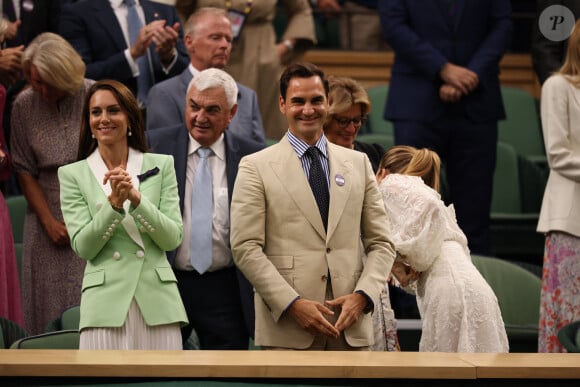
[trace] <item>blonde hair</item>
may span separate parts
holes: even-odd
[[[329,105],[329,109],[325,124],[328,124],[335,115],[343,112],[351,108],[353,105],[358,104],[361,106],[361,115],[366,116],[371,110],[371,104],[367,91],[358,82],[351,78],[345,77],[330,76],[328,79],[329,85],[329,92],[328,97]]]
[[[439,157],[436,152],[425,148],[419,149],[410,146],[399,145],[390,148],[383,156],[379,165],[379,170],[386,169],[390,173],[396,173],[414,176],[418,176],[422,178],[425,184],[438,191],[440,187],[440,170],[441,162]]]
[[[22,65],[25,77],[30,80],[30,68],[33,64],[38,70],[39,74],[43,81],[51,86],[68,93],[72,95],[79,91],[83,85],[86,68],[86,66],[82,59],[75,49],[63,38],[55,33],[46,32],[39,35],[28,45],[23,54]]]
[[[565,60],[563,64],[557,72],[565,77],[576,87],[580,87],[580,18],[576,23],[568,39],[568,43]]]

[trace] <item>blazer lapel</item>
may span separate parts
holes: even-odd
[[[436,9],[436,13],[437,12],[441,15],[441,19],[443,23],[448,29],[452,29],[452,18],[449,13],[449,1],[451,0],[431,0],[425,3],[426,4],[433,4]]]
[[[229,203],[231,203],[232,194],[238,167],[241,157],[238,144],[232,140],[233,136],[229,136],[227,131],[225,131],[224,136],[226,155],[226,173],[228,188],[228,193]]]
[[[140,173],[143,161],[143,154],[134,150],[129,147],[129,154],[127,166],[127,171],[132,177],[132,184],[138,191],[139,183],[137,176]],[[123,204],[125,211],[125,217],[121,223],[129,236],[133,241],[143,248],[144,248],[144,244],[140,234],[133,218],[129,213],[130,201],[126,200]],[[93,174],[98,182],[102,182],[105,174],[108,170],[97,149],[87,158],[87,162]],[[111,189],[110,184],[100,184],[104,194],[108,197],[111,193]]]
[[[108,0],[102,0],[98,1],[93,1],[95,19],[103,26],[102,30],[109,35],[110,38],[114,43],[118,50],[123,50],[128,47],[124,34],[116,16]]]
[[[318,207],[303,169],[301,163],[286,136],[282,138],[277,146],[280,148],[280,157],[275,161],[271,161],[270,165],[279,182],[287,191],[290,198],[303,214],[307,220],[314,228],[321,237],[326,240],[326,235]],[[331,193],[331,204],[332,202],[332,191]]]
[[[454,31],[457,31],[460,25],[461,17],[462,19],[462,14],[466,6],[465,1],[461,0],[455,0],[455,12],[453,16],[454,23],[453,24]]]
[[[330,198],[328,226],[327,234],[330,239],[338,224],[345,208],[352,186],[352,171],[353,167],[351,161],[347,159],[342,159],[339,154],[334,150],[335,146],[327,141],[327,146],[329,158],[329,165],[330,171],[329,175],[330,183]]]

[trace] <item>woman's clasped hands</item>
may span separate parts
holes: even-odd
[[[111,187],[111,193],[109,197],[109,200],[114,209],[120,211],[123,209],[123,203],[127,200],[129,200],[134,208],[137,207],[140,201],[140,193],[134,187],[132,183],[132,179],[130,175],[123,166],[119,166],[110,170],[104,175],[103,184],[109,183]]]

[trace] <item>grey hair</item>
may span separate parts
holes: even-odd
[[[211,15],[215,17],[223,17],[229,21],[228,15],[226,10],[221,8],[211,7],[201,7],[191,14],[184,24],[183,29],[184,35],[188,35],[193,36],[197,32],[196,28],[200,20],[207,15]]]
[[[200,72],[200,73],[193,77],[188,86],[187,95],[193,86],[199,91],[203,91],[212,88],[222,88],[225,92],[228,104],[228,108],[231,109],[237,102],[238,88],[234,79],[226,72],[220,69],[214,68],[210,68]]]

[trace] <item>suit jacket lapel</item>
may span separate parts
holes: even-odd
[[[285,188],[294,204],[298,207],[308,221],[322,238],[326,240],[326,235],[318,207],[300,161],[286,136],[282,138],[277,146],[280,150],[280,154],[277,160],[270,161],[270,165],[273,171],[278,178],[279,183]]]
[[[94,8],[94,14],[96,19],[103,27],[103,31],[106,31],[118,50],[123,50],[127,48],[127,43],[125,39],[124,34],[116,16],[108,0],[91,1]]]
[[[140,2],[144,13],[145,20],[145,24],[147,24],[155,20],[159,19],[159,15],[156,11],[153,3],[152,3],[148,1],[143,1],[143,0]]]
[[[238,167],[241,157],[239,148],[238,144],[234,141],[232,141],[232,136],[228,136],[227,130],[224,134],[225,147],[226,153],[226,172],[228,188],[228,195],[229,203],[231,203],[232,194]]]
[[[441,15],[441,19],[443,23],[448,29],[452,29],[452,19],[450,15],[449,14],[449,0],[437,0],[433,1],[429,1],[428,3],[434,4],[434,8],[437,8],[436,12],[437,12]]]
[[[329,175],[330,183],[330,195],[329,216],[327,229],[328,239],[330,239],[338,224],[345,208],[352,186],[352,171],[353,167],[351,161],[342,159],[336,151],[336,146],[327,141],[327,146],[329,158],[329,165],[330,171]]]
[[[465,3],[467,2],[460,0],[455,0],[455,13],[453,17],[454,19],[454,31],[457,31],[460,25],[461,17],[462,19],[462,14],[465,8],[466,4]]]

